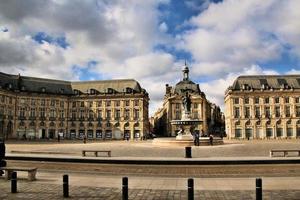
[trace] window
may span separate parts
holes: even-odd
[[[300,102],[299,97],[295,97],[295,103],[299,103]]]
[[[89,103],[89,107],[93,107],[93,101],[90,101]]]
[[[64,117],[64,110],[60,110],[60,118],[63,119]]]
[[[91,121],[94,117],[94,115],[93,110],[89,110],[89,118]]]
[[[134,109],[134,118],[135,120],[139,119],[139,110],[138,109]]]
[[[245,105],[246,104],[249,104],[249,98],[247,96],[244,100]]]
[[[255,108],[255,117],[258,118],[261,116],[260,112],[260,108],[261,107],[257,106]]]
[[[79,117],[80,119],[84,119],[84,110],[80,110],[80,114]]]
[[[97,103],[98,107],[101,107],[102,105],[102,101],[101,100],[97,102],[99,103]]]
[[[9,104],[12,104],[12,97],[9,97]]]
[[[275,108],[275,115],[276,117],[280,117],[281,113],[280,115],[280,108],[281,107],[277,106]]]
[[[25,108],[23,107],[20,108],[19,116],[21,117],[25,117]]]
[[[235,118],[239,118],[240,116],[240,112],[239,107],[235,107],[234,110],[234,116]]]
[[[235,129],[235,138],[239,138],[242,137],[242,133],[241,135],[242,131],[241,129]]]
[[[234,104],[239,104],[239,98],[234,98]]]
[[[119,100],[115,101],[116,108],[117,107],[121,106],[120,105],[120,101]]]
[[[255,104],[259,104],[259,97],[255,97]]]
[[[300,106],[296,106],[296,117],[300,117]]]
[[[130,117],[130,111],[131,110],[127,109],[125,111],[125,118],[127,121]]]
[[[285,109],[286,117],[290,117],[290,106],[285,106]]]
[[[106,106],[109,107],[111,106],[111,101],[107,100],[109,101],[106,101]]]
[[[1,96],[1,102],[4,103],[5,103],[5,96]],[[22,103],[22,98],[20,102]],[[24,103],[24,102],[23,101],[23,103]]]
[[[50,112],[50,117],[52,118],[56,117],[56,114],[54,109],[51,109]]]
[[[106,119],[109,120],[111,119],[111,110],[107,110],[106,113]]]
[[[98,120],[101,120],[102,118],[102,110],[98,110],[97,112],[97,116]]]
[[[76,110],[72,110],[72,119],[75,120],[76,118],[76,112],[77,114]]]
[[[176,111],[175,116],[175,117],[176,120],[180,120],[181,119],[180,115],[180,111]],[[177,105],[177,104],[176,103],[176,105]]]
[[[72,107],[75,108],[76,106],[76,102],[72,102]]]
[[[64,101],[60,101],[60,107],[63,108],[64,108]]]
[[[40,117],[43,118],[45,117],[45,108],[40,108]]]
[[[41,99],[41,106],[45,106],[45,99]]]
[[[175,106],[176,109],[180,109],[180,103],[176,103]]]
[[[84,102],[82,100],[80,103],[80,107],[84,107]]]
[[[30,117],[35,117],[35,109],[33,108],[31,108],[30,115]]]
[[[198,104],[196,103],[194,103],[194,109],[197,109],[198,108]]]
[[[245,107],[245,118],[249,118],[250,116],[250,107]]]
[[[265,116],[268,118],[270,118],[271,114],[270,107],[268,106],[266,107],[265,108]]]
[[[118,120],[120,119],[120,110],[119,109],[115,111],[115,119]]]
[[[134,106],[139,106],[139,100],[135,100],[134,102]]]
[[[266,97],[264,102],[265,104],[269,104],[269,97]]]
[[[280,101],[279,97],[275,97],[275,102],[276,104],[279,103],[279,99]]]
[[[285,103],[289,103],[289,97],[286,97],[285,99]]]
[[[34,106],[35,106],[36,102],[35,99],[31,99],[31,105]]]
[[[198,119],[198,112],[196,111],[193,112],[193,117],[194,119]]]
[[[50,106],[55,106],[55,100],[51,99],[50,102]]]

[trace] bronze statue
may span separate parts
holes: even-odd
[[[191,100],[189,95],[187,91],[185,94],[185,96],[183,96],[182,101],[185,113],[190,113],[191,109]]]

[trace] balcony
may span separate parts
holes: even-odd
[[[29,120],[36,120],[36,117],[35,116],[31,116],[30,115]]]

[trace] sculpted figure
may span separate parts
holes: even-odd
[[[190,113],[191,109],[191,100],[189,94],[188,96],[188,92],[187,91],[185,95],[182,99],[182,101],[185,113]]]

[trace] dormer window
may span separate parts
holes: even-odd
[[[42,93],[46,92],[46,88],[44,87],[42,87],[41,90],[41,92],[44,92]]]
[[[60,90],[61,95],[62,94],[64,94],[64,89],[62,87]]]
[[[73,92],[75,95],[79,95],[79,90],[75,89],[74,88]]]
[[[126,93],[132,93],[132,88],[127,87],[126,89]]]
[[[21,86],[21,91],[25,91],[25,86]]]
[[[115,91],[111,88],[108,88],[107,91],[108,94],[111,94]]]
[[[8,85],[8,89],[12,89],[12,84],[10,82]]]

